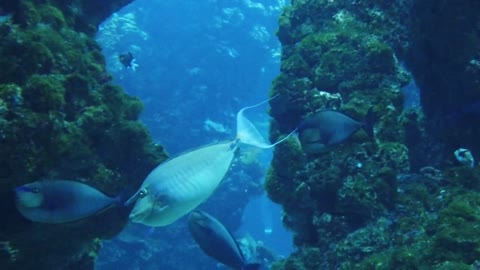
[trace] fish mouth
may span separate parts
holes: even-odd
[[[138,221],[142,219],[142,217],[141,213],[132,213],[129,215],[129,219],[133,222],[140,222]]]
[[[199,222],[205,220],[205,216],[204,212],[203,212],[199,210],[194,210],[189,214],[188,218],[190,222]]]
[[[151,211],[146,212],[144,211],[140,211],[142,212],[131,213],[129,216],[129,218],[132,222],[137,223],[142,223],[142,221],[146,219],[149,216]]]
[[[206,217],[198,213],[196,213],[195,216],[190,215],[188,220],[189,226],[193,229],[195,229],[203,232],[207,232],[209,229],[209,225],[208,221]]]
[[[129,219],[133,222],[138,223],[142,223],[142,220],[144,220],[149,216],[151,215],[155,206],[155,203],[153,203],[149,208],[148,206],[148,210],[144,208],[136,210],[134,206],[134,208],[131,213],[130,212]]]
[[[129,218],[132,222],[136,222],[137,223],[142,222],[140,221],[144,219],[151,213],[151,209],[150,211],[132,211],[132,213],[130,213]]]

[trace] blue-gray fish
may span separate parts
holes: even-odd
[[[118,199],[109,197],[94,188],[80,182],[67,180],[42,180],[20,186],[15,189],[16,195],[16,206],[20,213],[26,218],[32,221],[46,223],[64,223],[79,220],[95,214],[117,203]]]
[[[337,111],[327,110],[317,112],[303,121],[298,128],[299,137],[303,150],[308,153],[320,153],[328,150],[330,146],[343,142],[358,130],[363,128],[370,137],[373,137],[373,127],[375,118],[372,109],[370,109],[367,114],[365,121],[361,122],[355,120],[344,114]]]
[[[260,264],[254,263],[248,264],[238,244],[230,232],[226,229],[222,223],[210,215],[202,211],[193,211],[189,216],[188,223],[189,229],[192,236],[195,241],[204,252],[209,256],[229,267],[236,270],[248,270],[259,269]]]

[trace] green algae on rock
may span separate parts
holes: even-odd
[[[112,196],[139,185],[151,169],[167,157],[162,147],[153,143],[145,127],[137,121],[143,106],[137,98],[127,96],[120,88],[109,83],[111,77],[106,73],[104,60],[100,48],[93,38],[99,24],[108,16],[131,1],[73,1],[5,1],[0,4],[0,8],[12,14],[10,19],[0,23],[0,47],[2,71],[0,75],[0,195],[4,220],[1,225],[0,241],[9,247],[1,250],[0,265],[10,269],[92,269],[96,254],[100,246],[100,239],[112,237],[121,230],[128,217],[127,209],[116,208],[81,221],[65,225],[47,225],[28,222],[15,211],[13,187],[44,178],[57,179],[72,179],[82,181]]]
[[[386,238],[393,233],[387,220],[398,205],[398,192],[397,175],[410,171],[409,151],[406,140],[407,132],[398,127],[398,122],[403,110],[403,100],[400,89],[411,79],[399,64],[395,54],[404,54],[405,48],[406,27],[399,22],[403,12],[394,13],[403,9],[402,4],[388,6],[374,5],[375,1],[364,1],[350,4],[339,1],[293,1],[281,17],[278,34],[283,46],[281,73],[273,84],[272,93],[280,93],[289,97],[282,105],[288,109],[276,108],[273,103],[271,113],[275,121],[270,130],[274,135],[290,130],[292,122],[283,119],[301,120],[317,109],[310,102],[310,91],[324,91],[341,95],[342,105],[338,108],[358,118],[365,114],[369,107],[373,107],[379,117],[375,130],[375,138],[373,142],[360,133],[349,141],[322,155],[310,155],[300,158],[275,153],[272,167],[267,179],[266,188],[272,198],[283,205],[285,212],[284,223],[295,232],[295,244],[303,248],[288,259],[282,269],[293,269],[289,262],[293,260],[300,264],[297,269],[334,269],[334,265],[346,265],[359,262],[373,254],[388,248],[391,244],[388,239],[381,245],[368,247],[366,239],[373,237]],[[314,256],[320,260],[315,268],[309,266],[311,259],[303,256],[304,252],[310,254],[315,250],[321,254]],[[295,187],[302,193],[277,193],[285,186]],[[297,160],[294,173],[286,170],[292,159]],[[399,31],[396,36],[389,34],[389,26]],[[375,224],[385,224],[385,230],[381,233]],[[308,82],[300,85],[291,83],[296,81]]]
[[[272,199],[284,206],[284,224],[294,231],[294,242],[299,249],[283,261],[275,265],[274,269],[471,269],[478,266],[478,230],[472,225],[477,223],[479,176],[477,167],[472,169],[455,163],[452,152],[460,146],[479,149],[477,118],[468,117],[469,123],[452,123],[442,126],[431,119],[456,121],[461,114],[478,114],[475,107],[467,107],[478,100],[477,62],[479,43],[472,33],[478,30],[479,16],[474,12],[479,4],[413,0],[388,2],[371,0],[363,1],[307,1],[300,0],[287,7],[279,19],[278,37],[282,43],[282,58],[281,73],[273,82],[271,93],[287,97],[279,104],[272,103],[271,137],[284,134],[311,113],[329,106],[326,101],[315,97],[321,92],[340,95],[341,104],[336,108],[359,120],[371,106],[379,117],[375,127],[375,138],[371,142],[362,132],[352,137],[350,141],[324,154],[303,155],[298,151],[291,153],[276,150],[266,182],[266,188]],[[406,61],[415,78],[420,78],[425,113],[416,107],[404,111],[401,89],[411,79],[397,59]],[[458,40],[466,41],[466,50],[460,49]],[[441,27],[431,27],[434,21]],[[457,89],[469,89],[462,92]]]
[[[445,145],[437,154],[439,162],[448,158],[454,150],[461,146],[472,150],[475,157],[479,154],[480,144],[478,137],[480,133],[478,113],[478,101],[480,97],[480,83],[478,79],[480,72],[479,56],[480,41],[478,33],[480,29],[480,14],[476,12],[480,7],[480,2],[476,1],[448,2],[441,2],[430,0],[424,1],[413,1],[411,12],[418,15],[411,22],[412,26],[410,36],[411,45],[407,51],[405,59],[406,64],[416,79],[417,84],[422,90],[420,94],[424,113],[427,120],[433,125],[426,130],[433,134],[429,136]]]

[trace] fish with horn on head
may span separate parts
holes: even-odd
[[[129,217],[132,222],[140,223],[150,226],[164,226],[170,224],[191,211],[211,196],[221,182],[228,170],[233,160],[237,148],[240,143],[247,144],[261,148],[270,148],[284,140],[268,145],[253,124],[242,113],[247,109],[256,107],[269,101],[270,99],[258,104],[241,109],[237,115],[237,135],[236,140],[212,144],[195,149],[175,157],[159,165],[149,174],[137,192],[127,201],[126,205],[136,203]]]

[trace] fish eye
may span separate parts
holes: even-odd
[[[33,188],[32,191],[34,193],[39,193],[40,192],[39,188]]]
[[[142,189],[139,193],[139,198],[143,198],[148,194],[148,190],[146,189]]]

